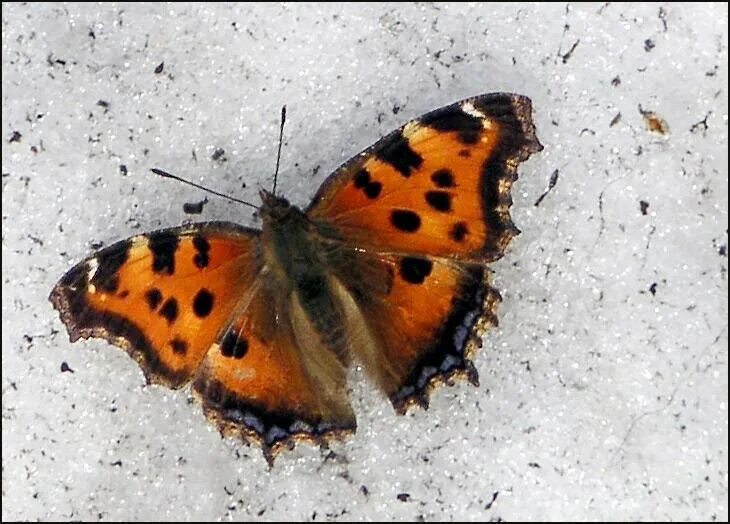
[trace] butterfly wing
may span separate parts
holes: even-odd
[[[148,382],[178,388],[191,381],[208,417],[224,432],[261,441],[268,458],[283,444],[292,443],[296,437],[318,438],[354,429],[355,420],[344,393],[345,367],[324,351],[297,308],[263,273],[260,232],[228,223],[210,222],[159,231],[134,237],[105,248],[72,268],[55,287],[49,297],[68,329],[71,341],[97,336],[123,348],[140,364]]]
[[[531,102],[525,97],[508,94],[490,94],[469,99],[429,113],[387,136],[337,170],[321,187],[307,213],[325,236],[342,247],[330,250],[329,261],[333,273],[357,304],[357,316],[367,336],[353,337],[353,351],[357,353],[400,413],[413,403],[426,404],[430,387],[458,374],[477,382],[477,375],[469,359],[486,324],[496,323],[495,309],[500,295],[490,287],[484,263],[500,258],[511,238],[518,232],[509,217],[510,190],[518,164],[540,149],[531,117]]]
[[[356,420],[346,396],[346,367],[329,349],[303,310],[296,294],[286,293],[275,279],[262,277],[244,300],[243,308],[208,353],[193,384],[194,391],[201,398],[206,416],[226,434],[254,440],[261,444],[270,463],[278,451],[300,439],[317,442],[350,433],[355,430]]]
[[[449,381],[451,377],[465,378],[477,386],[479,377],[470,359],[481,344],[481,336],[488,325],[497,325],[495,310],[502,297],[489,284],[489,272],[482,265],[439,257],[411,256],[378,253],[340,247],[329,252],[328,258],[335,285],[330,285],[345,306],[350,348],[391,401],[397,412],[404,413],[410,405],[428,406],[429,392],[438,384]]]
[[[175,389],[184,385],[196,371],[204,356],[230,318],[240,298],[241,290],[251,286],[258,273],[258,232],[229,223],[211,222],[168,229],[141,235],[113,244],[81,262],[67,272],[51,292],[50,299],[66,325],[72,342],[80,338],[99,337],[123,348],[139,363],[148,382],[162,384]]]
[[[531,118],[531,104],[529,98],[508,94],[489,94],[466,100],[429,113],[395,131],[339,168],[320,188],[308,210],[310,218],[326,221],[346,242],[380,251],[384,250],[487,261],[492,261],[500,257],[509,241],[517,232],[509,217],[508,209],[511,204],[510,187],[516,176],[517,164],[543,148],[537,140]]]

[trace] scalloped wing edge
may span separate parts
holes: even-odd
[[[207,421],[219,429],[222,438],[230,438],[248,445],[254,444],[260,447],[270,468],[273,467],[274,461],[283,450],[292,449],[299,443],[304,442],[317,446],[327,446],[333,442],[342,441],[354,434],[357,426],[355,421],[351,426],[338,427],[324,422],[310,423],[294,415],[271,415],[230,394],[226,398],[221,385],[214,380],[203,380],[203,377],[197,377],[192,388],[193,395],[202,406]]]
[[[476,303],[462,312],[456,314],[450,321],[454,323],[455,330],[441,335],[436,343],[436,351],[443,352],[453,358],[455,351],[462,359],[446,370],[430,369],[424,376],[424,366],[419,362],[419,373],[416,386],[409,386],[412,391],[402,389],[389,397],[397,414],[402,415],[406,414],[410,408],[417,406],[427,410],[432,393],[442,386],[453,386],[455,380],[465,380],[478,388],[479,382],[478,373],[473,363],[477,350],[483,346],[482,338],[488,328],[498,326],[497,309],[502,298],[498,291],[490,285],[490,274],[485,270],[475,294]],[[453,340],[445,340],[449,337],[454,337],[460,328],[464,330],[463,342],[444,351],[444,344],[453,344]]]

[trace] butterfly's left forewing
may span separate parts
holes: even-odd
[[[123,348],[139,363],[148,381],[176,388],[188,382],[197,369],[204,356],[234,312],[243,291],[252,286],[260,267],[258,232],[229,223],[209,222],[148,233],[119,242],[102,250],[76,265],[61,279],[51,292],[50,299],[68,329],[72,342],[80,338],[99,337]]]

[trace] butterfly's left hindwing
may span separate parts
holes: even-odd
[[[224,434],[258,442],[263,447],[266,458],[271,462],[278,451],[301,439],[319,442],[355,431],[356,422],[346,394],[346,368],[327,347],[300,305],[296,295],[285,293],[276,280],[264,274],[254,289],[244,295],[240,311],[207,354],[193,383],[193,389],[201,400],[206,415]]]

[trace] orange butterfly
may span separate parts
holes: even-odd
[[[319,442],[354,431],[357,423],[346,394],[346,370],[353,360],[360,362],[401,415],[413,404],[426,407],[432,387],[459,375],[478,385],[477,373],[470,359],[486,326],[496,324],[495,310],[501,296],[490,285],[486,263],[499,259],[517,231],[508,214],[517,165],[542,148],[535,135],[529,98],[502,93],[479,96],[433,111],[386,136],[336,170],[321,187],[305,212],[273,193],[261,191],[262,231],[224,222],[199,223],[140,235],[101,250],[69,270],[49,295],[73,340],[99,336],[125,349],[140,365],[148,382],[178,388],[190,382],[208,417],[224,434],[260,442],[269,463],[279,450],[302,438]]]

